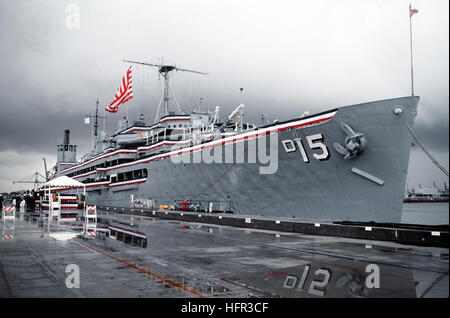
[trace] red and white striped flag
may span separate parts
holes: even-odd
[[[409,9],[410,13],[410,17],[411,17],[415,14],[419,12],[417,9],[412,9],[410,4]]]
[[[126,102],[132,98],[133,98],[132,85],[132,73],[131,66],[130,66],[125,76],[123,77],[121,85],[118,89],[115,95],[114,100],[110,105],[105,107],[105,110],[109,112],[114,113],[118,111],[118,106]]]

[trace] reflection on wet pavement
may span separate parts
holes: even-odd
[[[410,246],[392,243],[259,230],[170,221],[145,217],[135,217],[110,214],[99,215],[99,228],[105,229],[96,238],[86,239],[81,236],[82,221],[46,223],[37,215],[17,215],[13,222],[2,220],[3,238],[0,243],[0,297],[233,297],[237,298],[254,297],[448,297],[448,249]],[[66,287],[67,274],[66,267],[71,264],[77,264],[80,274],[80,289]],[[145,235],[148,241],[146,247],[127,244],[131,235]],[[109,236],[108,227],[112,224],[121,230],[123,235]],[[12,239],[4,239],[5,235],[13,235]]]

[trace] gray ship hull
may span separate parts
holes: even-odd
[[[332,117],[323,121],[276,131],[278,146],[278,167],[274,174],[260,174],[261,163],[237,163],[235,157],[233,163],[176,163],[169,157],[149,161],[141,160],[106,172],[107,174],[126,172],[138,168],[148,170],[148,176],[144,182],[115,187],[103,187],[87,191],[87,204],[129,208],[131,195],[134,201],[151,202],[155,206],[172,204],[181,200],[230,201],[235,213],[303,218],[319,220],[338,220],[392,222],[400,222],[402,201],[404,192],[412,138],[399,116],[394,113],[394,108],[401,105],[403,109],[402,116],[411,127],[417,111],[419,97],[404,97],[349,106],[339,108],[329,113]],[[353,158],[347,160],[334,148],[333,143],[344,144],[345,134],[342,128],[342,122],[367,138],[367,146]],[[245,140],[232,142],[235,152],[237,144],[244,143],[245,158],[257,157],[254,148]],[[316,148],[308,147],[307,136],[323,136],[310,144]],[[303,144],[307,162],[297,141],[299,137]],[[267,153],[269,153],[269,134],[257,138],[267,138]],[[223,159],[226,145],[220,145],[212,148],[222,147]],[[325,145],[326,149],[320,148],[317,144]],[[208,148],[201,151],[212,151]]]

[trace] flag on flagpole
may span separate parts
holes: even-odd
[[[110,105],[105,107],[105,110],[109,112],[114,113],[118,111],[118,106],[126,102],[132,98],[133,98],[132,85],[132,71],[131,66],[130,66],[125,76],[123,77],[121,85],[117,90],[115,95],[114,100]]]
[[[417,9],[412,9],[411,6],[411,4],[409,8],[410,13],[410,17],[411,17],[415,14],[419,12]]]

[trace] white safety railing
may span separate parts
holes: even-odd
[[[15,214],[16,210],[14,206],[10,206],[12,207],[3,207],[2,210],[2,219],[5,220],[9,220],[7,219],[14,220],[15,220]]]
[[[97,225],[97,210],[96,206],[86,206],[84,212],[83,236],[87,239],[96,237]]]

